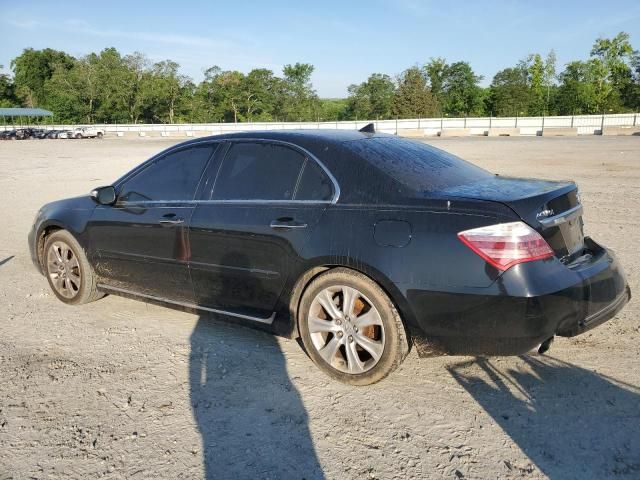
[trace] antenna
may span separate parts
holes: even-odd
[[[374,123],[370,123],[363,127],[364,128],[359,129],[359,132],[374,134],[375,132],[375,128]]]

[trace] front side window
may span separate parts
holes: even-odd
[[[132,178],[125,182],[119,195],[119,200],[127,202],[156,201],[179,201],[192,200],[204,168],[209,158],[215,149],[215,145],[209,144],[191,147],[172,152],[159,158]]]
[[[291,148],[281,145],[259,142],[254,143],[246,142],[232,144],[223,162],[214,185],[211,200],[292,200],[305,158],[301,153]]]

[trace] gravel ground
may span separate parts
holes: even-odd
[[[381,384],[357,389],[333,382],[317,371],[295,342],[179,312],[113,296],[85,306],[69,307],[56,300],[30,262],[25,238],[38,208],[47,201],[88,192],[94,186],[106,184],[171,142],[159,139],[107,139],[78,141],[52,140],[0,143],[0,201],[3,219],[0,237],[0,479],[285,478],[453,478],[560,478],[565,479],[640,478],[640,334],[637,299],[609,323],[575,339],[558,339],[548,354],[500,358],[444,357],[420,360],[413,351],[401,368]],[[578,180],[586,209],[586,232],[618,253],[634,292],[640,291],[640,257],[636,251],[640,234],[640,137],[528,138],[438,138],[429,142],[501,174]]]

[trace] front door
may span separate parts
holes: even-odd
[[[204,169],[215,148],[215,144],[201,144],[171,151],[155,160],[118,186],[118,198],[114,206],[100,206],[95,209],[88,227],[90,242],[94,247],[92,263],[102,285],[119,291],[178,302],[193,303],[194,297],[188,266],[190,255],[188,227],[194,208],[193,198]]]
[[[327,206],[332,201],[333,185],[325,172],[311,159],[294,147],[277,143],[250,141],[233,141],[215,174],[212,189],[203,191],[192,217],[190,227],[191,253],[190,267],[197,304],[205,307],[248,316],[268,322],[294,263],[300,261],[300,253]]]

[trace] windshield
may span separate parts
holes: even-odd
[[[402,184],[415,191],[430,192],[465,184],[493,177],[491,173],[442,150],[420,142],[391,137],[376,137],[372,138],[343,142],[345,147]]]

